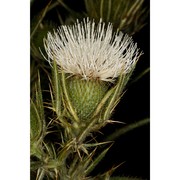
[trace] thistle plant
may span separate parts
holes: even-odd
[[[137,177],[143,177],[144,171],[141,165],[143,156],[138,161],[136,167],[131,168],[131,162],[135,163],[137,158],[142,152],[141,150],[138,155],[134,146],[133,142],[125,141],[129,148],[133,146],[135,149],[130,152],[123,152],[128,147],[121,142],[121,137],[126,138],[130,131],[145,125],[149,124],[149,118],[143,117],[145,119],[136,119],[136,115],[132,113],[130,118],[127,117],[127,122],[122,112],[126,111],[126,106],[122,104],[128,100],[131,91],[132,94],[140,92],[134,92],[138,86],[136,82],[141,83],[145,74],[149,72],[149,68],[142,72],[141,63],[146,62],[148,54],[145,47],[146,43],[143,41],[144,60],[139,63],[133,76],[131,76],[142,53],[142,52],[133,41],[131,35],[140,34],[144,31],[137,32],[142,29],[147,22],[147,17],[149,13],[146,0],[78,0],[78,9],[72,4],[76,1],[69,1],[57,0],[48,2],[44,1],[39,2],[35,0],[31,2],[32,17],[31,20],[31,133],[31,180],[82,180],[86,179],[95,180],[111,180],[115,179],[120,180],[143,180]],[[114,150],[119,150],[117,154],[113,154]],[[131,106],[133,101],[126,103]],[[140,39],[138,47],[142,46]],[[140,150],[144,144],[138,146]],[[113,158],[107,162],[109,156]],[[138,170],[133,174],[134,168]],[[120,103],[121,98],[125,93],[125,95]],[[130,114],[132,109],[128,108]],[[128,167],[128,172],[126,173],[126,167]],[[113,160],[114,156],[118,161]],[[135,35],[133,39],[139,37]],[[133,106],[133,110],[138,108]],[[120,124],[122,120],[125,124]],[[120,149],[116,147],[120,144]],[[108,133],[104,132],[107,128]],[[138,168],[141,169],[140,175]],[[60,25],[58,29],[56,25]],[[111,129],[113,126],[113,133]]]
[[[137,61],[142,54],[137,47],[137,44],[134,44],[131,37],[120,32],[113,33],[113,28],[111,22],[105,28],[105,24],[101,21],[96,25],[94,21],[90,21],[87,17],[80,24],[79,20],[74,26],[62,26],[52,33],[48,33],[47,38],[44,39],[45,50],[48,56],[46,59],[49,61],[52,67],[54,60],[57,65],[60,75],[62,86],[62,99],[64,111],[64,116],[71,120],[72,129],[80,130],[82,125],[83,130],[92,122],[98,126],[98,129],[104,125],[109,119],[114,108],[118,102],[125,86],[134,68]]]
[[[111,119],[113,111],[123,94],[126,85],[131,75],[142,52],[137,48],[137,44],[133,42],[132,38],[125,34],[119,31],[113,33],[113,25],[110,23],[106,25],[101,19],[98,24],[86,17],[82,22],[77,21],[74,25],[65,26],[61,26],[52,33],[50,31],[44,39],[44,47],[46,54],[42,54],[49,63],[52,68],[52,78],[50,78],[50,84],[51,103],[46,106],[53,111],[54,115],[50,123],[55,123],[59,126],[58,133],[61,137],[61,142],[56,142],[61,145],[56,150],[53,144],[49,144],[44,141],[42,137],[51,132],[44,133],[44,129],[36,126],[44,127],[44,123],[39,123],[40,117],[44,118],[42,109],[42,114],[38,114],[37,107],[42,108],[42,97],[40,91],[40,82],[38,86],[36,96],[36,104],[32,103],[32,118],[32,123],[40,132],[33,131],[32,136],[32,155],[38,159],[32,162],[32,168],[37,174],[36,179],[42,179],[46,177],[53,179],[66,180],[97,179],[109,179],[111,174],[115,168],[111,169],[107,172],[94,177],[90,175],[92,171],[104,156],[113,142],[96,142],[92,133],[99,131],[105,124],[116,122]],[[94,155],[99,146],[107,147],[97,156]],[[34,138],[40,143],[35,143]]]

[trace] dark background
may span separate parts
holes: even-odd
[[[144,126],[127,133],[115,140],[115,142],[107,154],[105,159],[98,165],[96,169],[93,173],[104,172],[102,171],[107,170],[114,165],[117,165],[125,161],[125,163],[118,168],[113,175],[120,175],[141,177],[144,179],[150,179],[150,124]],[[112,119],[119,121],[122,121],[128,124],[150,117],[150,74],[148,73],[136,82],[127,87],[127,90],[120,102],[116,108]],[[141,57],[139,61],[131,79],[139,74],[150,66],[150,15],[147,19],[147,25],[133,36],[134,41],[137,42],[138,46],[145,54]],[[31,19],[41,10],[47,5],[48,1],[46,0],[36,0],[31,7]],[[65,2],[73,9],[79,12],[83,12],[85,8],[82,0],[66,0]],[[100,131],[106,135],[113,133],[116,130],[124,126],[125,125],[119,124],[106,125],[107,126]],[[48,12],[46,18],[52,19],[58,22],[57,16],[52,12]],[[61,12],[66,18],[67,11],[63,8],[61,8]],[[150,3],[149,0],[145,0],[145,6],[150,7]],[[98,140],[103,140],[104,136],[99,134]]]

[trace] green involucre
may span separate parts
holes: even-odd
[[[108,84],[105,82],[100,81],[96,80],[85,80],[81,79],[78,77],[71,77],[67,79],[67,83],[70,99],[73,106],[79,118],[83,120],[87,120],[90,119],[95,110],[100,102],[107,92],[108,90]]]

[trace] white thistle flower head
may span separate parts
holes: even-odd
[[[77,21],[74,25],[68,26],[64,25],[59,27],[54,33],[55,34],[48,33],[47,38],[44,39],[44,44],[45,50],[48,56],[47,60],[51,63],[55,60],[60,69],[67,73],[74,75],[78,75],[86,80],[95,78],[103,81],[107,81],[112,82],[121,74],[129,73],[133,68],[135,64],[139,58],[142,54],[137,47],[137,44],[133,42],[132,38],[118,31],[113,34],[113,27],[110,22],[107,26],[100,20],[96,27],[94,20],[90,22],[89,18],[85,18],[82,22]]]

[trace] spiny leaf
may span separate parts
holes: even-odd
[[[60,17],[60,20],[61,24],[67,24],[65,25],[70,24],[71,24],[75,22],[77,18],[78,19],[82,19],[84,17],[84,13],[79,12],[75,11],[71,8],[64,2],[62,1],[64,0],[57,0],[60,5],[69,13],[68,15],[70,16],[66,17],[65,22],[61,20],[63,19]]]
[[[105,142],[96,143],[88,144],[83,144],[83,146],[88,148],[91,147],[97,147],[98,146],[107,144],[112,143],[112,141],[109,141]]]
[[[110,100],[107,107],[106,108],[105,112],[104,113],[103,119],[109,119],[111,112],[114,106],[114,102],[115,104],[118,98],[119,100],[119,97],[122,92],[127,81],[128,77],[124,75],[120,75],[119,79],[118,80],[117,85],[115,87],[115,91],[111,98],[110,99]]]
[[[125,0],[127,1],[121,0],[110,0],[106,1],[102,0],[84,0],[87,13],[87,17],[94,18],[97,22],[101,17],[106,23],[111,22],[114,24],[115,29],[118,29],[127,33],[131,35],[139,31],[144,25],[147,18],[148,12],[147,8],[144,8],[144,0]]]
[[[93,115],[93,117],[96,117],[101,111],[103,107],[108,100],[111,95],[115,92],[115,88],[111,88],[106,94],[97,107]]]
[[[44,109],[42,96],[42,92],[41,88],[39,72],[38,75],[38,81],[35,87],[36,87],[36,95],[34,100],[31,100],[30,110],[31,134],[31,140],[35,139],[39,140],[38,139],[42,138],[43,134],[45,134],[45,124]]]
[[[43,180],[45,175],[45,170],[41,168],[39,168],[37,172],[36,180]]]
[[[45,143],[43,143],[48,154],[50,158],[52,158],[56,159],[56,153],[54,145],[52,143],[48,144],[44,142]]]
[[[57,66],[56,61],[53,61],[52,76],[53,89],[54,99],[54,106],[56,107],[54,107],[56,111],[58,117],[62,116],[61,115],[62,109],[61,111],[62,105],[61,106],[62,97],[62,93],[60,78],[58,71],[58,67]]]
[[[42,122],[38,111],[35,104],[34,105],[33,101],[31,101],[30,110],[30,116],[31,128],[30,133],[32,142],[33,141],[36,139],[37,139],[41,136],[42,130]]]
[[[96,158],[87,169],[85,172],[87,173],[85,174],[88,174],[93,171],[93,170],[97,165],[104,157],[110,148],[111,146],[107,148],[99,154]]]
[[[136,128],[140,127],[149,123],[149,118],[147,118],[142,120],[141,120],[137,122],[130,124],[124,127],[117,130],[105,139],[105,141],[110,141],[114,140],[124,134],[130,131],[135,129]]]
[[[85,156],[81,157],[81,159],[80,159],[78,154],[76,154],[76,157],[75,155],[74,160],[77,162],[73,162],[71,166],[70,164],[70,169],[72,170],[68,171],[72,173],[69,174],[72,179],[77,179],[78,176],[81,179],[83,179],[83,177],[87,177],[86,175],[86,171],[85,171],[87,168],[92,162],[92,158],[95,153],[96,149],[94,149],[90,154]]]
[[[61,75],[62,79],[61,77],[62,83],[62,85],[63,91],[67,105],[67,107],[69,111],[73,118],[74,121],[75,119],[75,122],[80,122],[80,121],[71,103],[67,88],[65,75],[63,71],[62,71]]]
[[[98,179],[106,180],[110,180],[110,177],[116,169],[124,163],[123,161],[122,163],[121,163],[118,165],[114,167],[113,167],[109,170],[104,173],[105,174],[99,175],[100,178]]]
[[[34,35],[40,24],[45,16],[48,9],[51,3],[51,1],[50,1],[45,8],[42,13],[41,16],[40,16],[38,21],[36,25],[32,31],[31,36],[30,34],[30,38],[31,40]]]
[[[38,80],[36,88],[36,105],[37,105],[41,120],[42,120],[43,123],[45,118],[44,115],[44,108],[42,95],[41,84],[40,79],[40,75],[38,71]]]
[[[77,166],[77,164],[79,160],[80,159],[78,155],[76,155],[73,159],[71,166],[69,167],[68,174],[72,176],[72,174],[75,170]]]
[[[61,0],[56,0],[70,13],[75,13],[75,11],[74,11],[69,7]]]
[[[38,80],[35,86],[36,90],[35,91],[35,95],[34,99],[31,99],[30,110],[30,124],[31,122],[30,131],[31,151],[31,155],[33,155],[39,158],[40,160],[43,155],[43,150],[42,145],[43,139],[45,135],[46,131],[45,119],[44,114],[44,110],[42,94],[41,86],[40,81],[40,76],[38,72]]]
[[[145,76],[143,75],[145,75],[150,71],[150,67],[149,67],[144,70],[142,71],[144,72],[142,72],[138,75],[135,77],[134,78],[129,84],[128,82],[128,87],[132,84],[136,82],[143,77]]]

